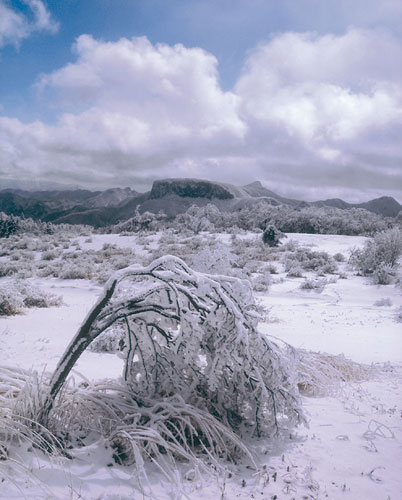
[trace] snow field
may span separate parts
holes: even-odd
[[[16,447],[10,457],[25,467],[0,461],[0,498],[62,498],[106,499],[167,498],[184,498],[184,494],[193,499],[240,498],[283,499],[339,499],[396,500],[402,497],[400,466],[402,462],[402,326],[395,318],[402,305],[402,290],[394,285],[374,286],[365,278],[355,276],[346,263],[339,263],[339,269],[347,278],[326,284],[322,290],[306,290],[299,287],[305,279],[316,276],[308,270],[302,278],[288,277],[280,260],[273,262],[279,273],[271,276],[269,291],[257,293],[259,303],[266,308],[265,319],[259,326],[260,331],[278,338],[298,348],[344,355],[354,361],[374,366],[370,380],[359,383],[345,384],[335,397],[302,398],[309,420],[309,429],[295,429],[286,442],[256,444],[260,467],[257,473],[241,462],[225,477],[200,479],[183,465],[178,465],[178,476],[182,476],[180,493],[178,486],[167,482],[161,473],[149,464],[149,484],[142,483],[142,493],[134,467],[109,466],[111,460],[110,452],[100,445],[82,449],[79,457],[71,461],[61,458],[50,461],[45,457]],[[28,282],[63,298],[61,307],[25,310],[24,314],[11,317],[0,317],[0,364],[28,369],[52,371],[83,319],[102,289],[102,285],[92,281],[33,277]],[[158,235],[143,237],[94,234],[75,238],[83,250],[100,250],[107,244],[131,248],[138,258],[146,259],[150,251],[158,249]],[[348,256],[349,249],[363,246],[365,237],[289,234],[285,244],[292,238],[303,248]],[[76,364],[76,371],[89,380],[120,377],[123,364],[119,356],[86,351]],[[230,245],[230,235],[217,235],[221,244]],[[259,235],[242,235],[239,239],[255,242]]]

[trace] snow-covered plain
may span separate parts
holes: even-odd
[[[240,498],[283,499],[334,499],[397,500],[402,497],[402,324],[396,320],[402,308],[402,289],[393,285],[375,286],[366,278],[355,276],[345,261],[338,264],[343,277],[321,289],[309,290],[300,287],[306,278],[288,276],[279,260],[268,291],[256,293],[258,302],[268,310],[259,327],[261,331],[303,349],[344,355],[357,362],[374,365],[369,380],[359,383],[346,383],[331,397],[303,397],[303,404],[309,419],[309,428],[298,428],[285,440],[278,442],[261,441],[253,444],[259,463],[259,470],[255,471],[246,461],[231,468],[226,477],[200,479],[180,464],[176,483],[169,483],[162,474],[149,465],[148,483],[142,480],[140,487],[135,467],[110,466],[111,455],[100,443],[83,449],[74,460],[58,458],[51,461],[37,452],[28,452],[21,446],[10,451],[10,461],[0,461],[0,498],[59,499],[115,499],[159,498],[224,499]],[[46,291],[62,296],[63,304],[59,307],[25,310],[23,314],[11,317],[0,317],[0,364],[42,371],[51,371],[102,289],[102,285],[82,279],[32,278],[31,282]],[[117,355],[86,351],[76,365],[75,376],[93,379],[119,377],[124,363]],[[365,237],[289,234],[287,238],[298,242],[300,247],[348,256],[350,249],[364,245]],[[100,250],[105,243],[133,249],[139,257],[158,247],[158,236],[142,237],[140,244],[137,236],[95,235],[78,238],[82,250]],[[241,237],[252,241],[261,237],[254,234]],[[229,235],[219,235],[220,240],[229,245]]]

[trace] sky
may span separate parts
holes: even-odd
[[[339,197],[354,203],[382,196],[392,196],[402,203],[402,1],[393,0],[0,0],[0,189],[8,187],[36,188],[71,187],[98,189],[128,186],[138,191],[148,190],[154,180],[169,177],[192,177],[242,185],[258,180],[266,187],[282,195],[311,200]]]

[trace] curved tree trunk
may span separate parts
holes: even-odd
[[[39,421],[42,425],[46,424],[47,420],[55,399],[70,372],[81,355],[90,344],[102,332],[92,328],[93,324],[100,313],[107,305],[115,290],[118,280],[116,279],[106,286],[103,294],[98,300],[89,313],[75,336],[70,343],[58,364],[50,382],[50,389],[40,414]]]

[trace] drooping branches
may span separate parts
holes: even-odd
[[[128,389],[140,407],[144,409],[154,404],[180,395],[185,404],[205,412],[239,435],[248,434],[261,435],[274,433],[303,419],[300,408],[292,367],[291,350],[285,352],[258,332],[256,319],[253,314],[253,298],[248,282],[237,279],[194,272],[178,257],[166,256],[155,261],[145,268],[132,267],[118,273],[107,283],[103,294],[90,312],[60,361],[51,381],[49,393],[41,415],[42,423],[46,422],[55,397],[81,354],[98,336],[118,322],[125,330],[124,352],[125,364],[123,376]]]

